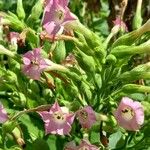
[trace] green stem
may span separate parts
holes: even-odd
[[[10,119],[11,120],[15,120],[21,116],[22,115],[26,113],[40,111],[42,111],[50,109],[51,105],[42,105],[35,108],[32,108],[27,110],[21,111],[19,112]]]

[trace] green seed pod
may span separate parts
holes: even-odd
[[[138,29],[124,35],[119,38],[118,37],[118,41],[117,39],[112,46],[112,48],[114,48],[120,45],[132,45],[140,36],[146,32],[150,31],[150,18],[145,24]]]
[[[23,7],[22,0],[18,0],[17,3],[17,14],[19,19],[24,20],[25,18],[25,12]]]
[[[54,48],[53,55],[53,59],[57,62],[55,63],[60,63],[65,59],[66,55],[66,53],[65,42],[61,40],[62,41],[58,41],[58,42],[55,49]]]

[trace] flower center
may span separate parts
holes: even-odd
[[[82,110],[79,112],[79,118],[84,122],[86,122],[88,117],[88,113],[86,111]]]
[[[60,10],[56,10],[55,13],[55,20],[58,24],[59,23],[63,22],[64,18],[64,12],[63,11],[59,9]]]
[[[53,121],[57,123],[62,124],[66,121],[66,119],[65,115],[61,112],[55,112],[52,117],[53,117]]]
[[[126,108],[122,109],[121,114],[123,118],[127,121],[129,121],[134,117],[134,113],[132,108],[128,107],[124,107]]]

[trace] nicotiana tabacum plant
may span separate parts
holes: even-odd
[[[123,20],[122,16],[117,17],[112,21],[114,25],[107,37],[103,37],[102,34],[97,34],[80,22],[77,14],[70,11],[69,6],[69,0],[39,0],[35,3],[30,12],[26,13],[21,0],[17,0],[17,6],[16,13],[10,12],[0,12],[0,124],[0,148],[5,149],[21,149],[32,150],[41,148],[44,150],[58,150],[62,149],[67,150],[76,150],[131,149],[138,149],[140,142],[142,149],[148,149],[150,142],[148,141],[150,128],[148,124],[150,123],[149,117],[150,97],[150,62],[148,61],[142,64],[137,64],[133,62],[135,56],[147,56],[150,52],[150,19],[144,22],[139,24],[138,19],[134,19],[135,30],[129,32],[128,27]],[[134,12],[139,14],[139,11]]]

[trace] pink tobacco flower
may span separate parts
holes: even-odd
[[[40,48],[36,48],[32,51],[29,51],[23,55],[23,61],[24,65],[22,66],[22,70],[24,74],[30,77],[31,79],[38,80],[40,79],[41,72],[46,68],[48,67],[48,65],[45,60],[46,59],[42,58],[40,51],[42,50]]]
[[[4,109],[2,104],[0,102],[0,123],[5,123],[3,122],[7,121],[8,117],[5,109]]]
[[[72,14],[67,6],[68,6],[68,0],[47,0],[46,7],[45,5],[44,13],[43,17],[42,24],[44,28],[49,35],[53,35],[54,36],[59,33],[60,34],[62,33],[64,29],[66,24],[74,20],[76,20],[76,19],[75,15]]]
[[[96,121],[96,117],[95,113],[91,107],[89,106],[87,106],[77,111],[77,116],[82,127],[85,128],[91,128],[91,127]]]
[[[72,142],[68,142],[65,146],[64,150],[76,150],[77,148],[77,147],[74,141],[70,141]]]
[[[15,32],[10,32],[9,35],[9,40],[13,46],[14,45],[17,44],[17,40],[18,41],[20,37],[19,38],[19,33]]]
[[[123,97],[117,109],[114,114],[115,117],[119,125],[127,130],[134,131],[138,130],[140,127],[144,122],[144,111],[142,106],[140,102],[134,101],[131,99],[127,97]]]
[[[123,30],[127,32],[128,30],[128,29],[125,23],[118,17],[119,18],[115,18],[117,19],[113,21],[114,25],[117,26],[118,26]]]
[[[65,111],[65,110],[61,108],[57,102],[55,102],[49,111],[45,111],[39,112],[40,115],[45,123],[45,128],[46,134],[50,134],[48,133],[55,134],[64,135],[69,134],[69,133],[71,129],[71,124],[73,123],[74,119],[74,115],[73,113],[69,113]]]
[[[78,145],[76,150],[99,150],[99,148],[94,145],[93,145],[87,140],[82,140],[79,146]]]
[[[91,144],[88,140],[82,139],[82,140],[79,146],[76,146],[75,142],[73,141],[70,142],[66,144],[66,145],[64,149],[65,150],[99,150],[99,148],[94,145]]]

